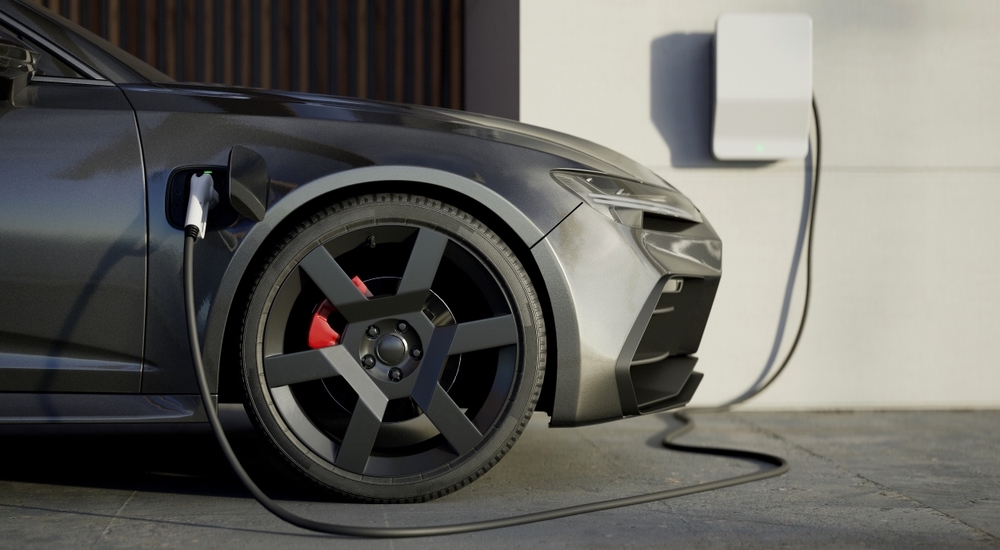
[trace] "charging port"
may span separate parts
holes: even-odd
[[[170,176],[167,189],[166,202],[166,213],[168,221],[172,227],[183,230],[186,216],[190,191],[190,180],[193,175],[209,172],[213,180],[213,186],[219,196],[221,208],[217,207],[210,209],[207,222],[209,228],[227,227],[236,222],[239,216],[228,202],[228,166],[196,166],[177,169]]]

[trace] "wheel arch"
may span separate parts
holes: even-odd
[[[425,195],[456,206],[484,222],[510,246],[531,277],[543,309],[547,334],[547,370],[540,400],[537,409],[551,412],[551,397],[554,391],[556,363],[556,344],[554,320],[546,282],[530,250],[552,228],[539,228],[520,210],[495,191],[479,182],[448,172],[429,168],[402,166],[380,166],[355,169],[323,177],[301,186],[272,206],[262,222],[256,223],[241,241],[221,279],[206,325],[203,351],[210,384],[217,388],[220,402],[239,402],[242,391],[237,368],[233,364],[236,353],[225,353],[240,336],[242,309],[237,306],[252,283],[251,279],[271,248],[270,244],[326,204],[358,195],[376,192],[400,192]]]

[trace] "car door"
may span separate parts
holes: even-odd
[[[41,54],[38,71],[17,103],[0,101],[0,336],[0,391],[124,393],[140,391],[144,329],[147,242],[144,181],[141,152],[134,114],[122,92],[111,82],[82,74],[66,59],[40,45],[44,40],[0,23],[0,37],[19,42]]]

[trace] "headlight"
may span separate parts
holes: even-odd
[[[591,172],[553,171],[552,176],[561,184],[578,195],[592,207],[609,217],[619,222],[634,226],[641,225],[641,217],[635,214],[643,212],[698,223],[703,221],[700,212],[685,196],[664,182],[661,186]]]

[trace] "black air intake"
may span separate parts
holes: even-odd
[[[689,355],[698,349],[718,284],[718,279],[674,278],[666,281],[629,367],[629,373],[639,413],[645,414],[683,406],[689,402],[702,378],[703,374],[692,372],[698,359]]]

